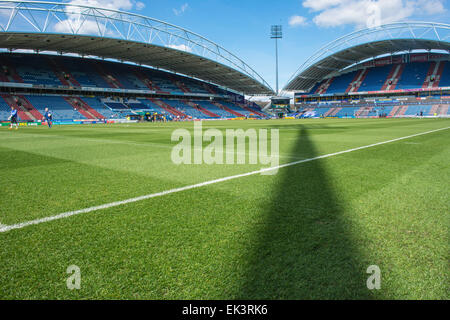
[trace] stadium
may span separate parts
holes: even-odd
[[[448,98],[450,81],[449,58],[448,29],[449,25],[430,23],[394,23],[374,28],[357,31],[334,41],[322,48],[304,63],[286,86],[285,90],[296,91],[295,102],[301,107],[299,116],[309,116],[320,115],[326,117],[371,117],[448,116]]]
[[[448,224],[450,81],[450,24],[430,22],[397,22],[355,31],[326,44],[299,66],[292,64],[292,76],[279,93],[248,63],[222,46],[194,32],[144,15],[71,3],[0,0],[0,189],[0,299],[15,299],[286,300],[321,299],[448,299]],[[174,147],[183,134],[194,141],[193,162],[173,163]],[[279,163],[269,167],[250,161],[257,152],[250,146],[254,131],[258,146],[268,145]],[[229,150],[210,147],[231,131],[244,133]],[[367,280],[374,265],[381,273],[381,287],[370,288]],[[82,274],[77,286],[69,288],[73,270]],[[17,110],[18,128],[13,127],[11,110]],[[206,156],[217,160],[206,163]],[[197,151],[203,152],[197,162]]]

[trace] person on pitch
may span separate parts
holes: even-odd
[[[18,113],[17,109],[13,106],[11,106],[11,111],[9,119],[11,121],[9,129],[12,130],[13,128],[14,125],[16,130],[18,130],[19,126],[18,121]]]
[[[53,116],[51,110],[50,112],[48,108],[45,108],[44,118],[46,121],[49,128],[52,128],[52,120]]]

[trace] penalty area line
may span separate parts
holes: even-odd
[[[74,211],[67,212],[56,215],[20,223],[11,225],[0,225],[0,233],[8,232],[13,230],[20,229],[30,226],[67,218],[77,215],[98,211],[129,204],[167,195],[181,192],[223,182],[276,170],[300,164],[344,154],[356,151],[370,148],[403,140],[436,132],[450,129],[450,127],[446,127],[438,129],[389,140],[368,145],[328,154],[306,159],[300,160],[277,166],[226,177],[208,181],[188,186],[173,189],[120,201],[110,203],[83,209]]]

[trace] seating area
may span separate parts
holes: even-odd
[[[0,120],[7,120],[10,115],[10,107],[6,102],[4,99],[0,98]]]
[[[251,114],[251,112],[233,103],[229,102],[221,102],[222,105],[236,112],[237,113],[241,114],[247,117],[249,117]]]
[[[369,67],[363,77],[360,86],[354,86],[352,92],[385,91],[413,89],[420,89],[426,86],[428,87],[428,82],[430,77],[436,80],[435,86],[443,87],[450,86],[450,63],[447,61],[433,62],[415,62],[399,64],[390,64],[381,66]],[[308,94],[341,94],[347,92],[351,88],[356,76],[362,69],[358,69],[323,81],[314,85]],[[433,68],[438,62],[438,66],[433,72],[433,74],[429,74],[429,70]]]
[[[154,103],[148,99],[138,99],[139,102],[148,110],[152,112],[155,112],[159,114],[168,114],[168,112],[155,103]]]
[[[22,78],[24,83],[28,83],[38,85],[44,85],[57,86],[62,85],[60,81],[55,75],[45,60],[35,55],[31,55],[26,59],[22,59],[20,64],[13,63],[13,66],[20,77]],[[11,58],[10,61],[14,61]]]
[[[432,106],[430,105],[414,105],[412,106],[408,106],[407,110],[405,111],[404,115],[409,115],[413,116],[416,115],[420,115],[421,111],[423,114],[424,115],[430,115],[430,113]]]
[[[208,119],[212,118],[212,117],[203,113],[197,109],[187,104],[182,102],[183,101],[175,100],[163,99],[162,101],[167,104],[179,111],[193,118],[194,119]]]
[[[102,102],[100,98],[90,97],[82,97],[81,99],[92,108],[101,114],[107,119],[117,118],[118,114],[114,112],[110,109],[103,103]]]
[[[434,116],[435,114],[441,116],[450,116],[450,103],[443,103],[443,101],[437,101],[436,103],[418,104],[408,104],[406,105],[389,103],[383,104],[369,104],[353,105],[337,104],[325,106],[315,106],[301,107],[293,116],[301,118],[305,115],[308,117],[344,117],[375,117],[383,115],[392,117],[401,116]]]
[[[34,54],[11,54],[1,53],[0,58],[0,64],[3,70],[8,70],[6,75],[16,73],[20,78],[20,82],[37,85],[58,86],[66,85],[74,86],[104,88],[117,88],[133,90],[154,90],[165,93],[180,94],[187,92],[199,94],[213,94],[226,95],[225,91],[216,86],[189,78],[153,69],[127,64],[91,59],[83,59],[75,57],[42,55]],[[2,79],[16,82],[19,80],[2,75]],[[153,83],[153,88],[149,88],[149,82]]]
[[[222,109],[218,106],[214,104],[209,101],[194,101],[194,103],[198,104],[202,107],[212,112],[222,118],[235,118],[236,116]]]
[[[29,102],[43,115],[45,108],[49,108],[53,113],[53,119],[62,121],[65,120],[83,120],[87,118],[78,111],[75,110],[66,100],[59,96],[46,96],[30,95],[25,96]]]
[[[385,66],[377,67],[368,69],[368,73],[365,79],[362,83],[358,91],[355,92],[358,92],[376,91],[381,90],[381,89],[390,72],[392,68],[391,64]]]
[[[447,61],[444,66],[443,69],[439,84],[439,86],[444,87],[450,87],[450,62],[448,61]]]
[[[333,80],[328,88],[328,89],[324,92],[329,94],[334,93],[345,93],[350,83],[351,83],[355,76],[357,72],[353,71],[354,72],[347,73],[333,79]]]
[[[430,67],[430,63],[406,63],[402,74],[397,84],[396,89],[412,89],[421,88],[425,82],[428,70]]]
[[[111,119],[124,118],[140,111],[162,113],[168,118],[199,119],[233,118],[239,115],[249,116],[252,112],[236,104],[226,101],[225,98],[234,98],[236,94],[205,82],[175,74],[140,66],[103,60],[40,54],[16,53],[0,53],[0,82],[17,83],[21,93],[23,84],[30,85],[34,88],[39,88],[40,92],[24,91],[22,101],[17,100],[16,93],[6,89],[0,101],[0,121],[5,121],[9,116],[11,104],[18,107],[21,121],[39,121],[46,107],[53,111],[54,120],[58,121],[94,119]],[[118,89],[133,90],[155,91],[159,98],[130,97],[131,93],[118,96],[111,93]],[[91,90],[100,94],[86,96],[81,93],[64,93],[58,95],[55,90]],[[266,116],[258,105],[252,106],[262,117]],[[211,103],[209,97],[220,95],[218,102]],[[187,100],[192,92],[191,100]],[[48,94],[43,93],[49,89]],[[149,94],[144,92],[145,97]]]

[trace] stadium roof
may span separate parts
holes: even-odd
[[[338,74],[352,66],[369,59],[373,59],[382,55],[399,53],[404,52],[411,52],[416,50],[443,51],[450,51],[450,25],[446,24],[422,22],[405,22],[403,23],[394,23],[357,31],[353,32],[330,43],[323,47],[306,61],[291,78],[283,90],[286,91],[308,91],[318,82],[324,79]]]
[[[0,1],[0,48],[11,49],[25,49],[77,54],[125,61],[163,69],[211,82],[248,95],[265,95],[274,93],[270,85],[247,64],[230,52],[213,42],[195,33],[156,19],[120,11],[73,4],[35,1]]]

